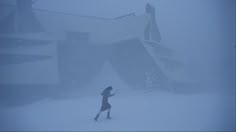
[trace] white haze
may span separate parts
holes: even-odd
[[[144,14],[145,10],[145,4],[149,1],[156,9],[156,14],[157,22],[161,35],[162,39],[160,44],[169,48],[174,51],[174,58],[182,63],[181,72],[173,75],[191,86],[186,92],[177,92],[165,90],[156,90],[136,89],[127,85],[115,71],[109,62],[105,63],[99,72],[89,84],[85,86],[84,90],[77,89],[76,82],[70,85],[72,92],[67,91],[59,92],[59,97],[51,93],[58,90],[56,89],[45,91],[48,96],[44,98],[28,104],[7,107],[3,105],[0,110],[0,123],[5,125],[0,125],[0,130],[27,130],[32,131],[36,130],[53,131],[61,130],[70,131],[139,131],[229,131],[235,130],[235,30],[235,16],[234,12],[235,8],[233,0],[39,0],[34,4],[34,8],[78,14],[86,16],[93,16],[107,18],[115,18],[129,13]],[[103,119],[103,115],[97,123],[92,120],[100,108],[101,99],[100,94],[103,89],[109,85],[113,86],[115,90],[119,89],[118,93],[110,99],[112,106],[111,114],[113,118],[111,121]],[[34,80],[29,82],[46,82],[55,74],[56,78],[58,73],[50,71],[46,77],[41,80]],[[200,92],[192,92],[190,88],[195,89],[201,89]],[[26,102],[32,102],[30,97]],[[37,64],[33,67],[37,69]]]

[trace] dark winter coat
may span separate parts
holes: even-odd
[[[107,88],[100,94],[103,96],[102,99],[102,105],[100,111],[104,111],[111,108],[111,106],[108,101],[108,98],[112,96],[114,96],[114,94],[111,94],[111,91],[112,89],[108,87],[109,88]]]

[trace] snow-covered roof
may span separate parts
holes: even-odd
[[[175,52],[166,46],[161,45],[157,42],[144,40],[142,42],[145,48],[155,62],[161,69],[170,80],[172,82],[193,82],[193,80],[189,78],[185,71],[180,67],[183,67],[183,64],[176,59],[174,55],[173,57],[173,52]]]
[[[138,16],[132,15],[127,16],[119,19],[104,19],[93,17],[80,16],[57,13],[40,11],[34,10],[35,14],[38,19],[46,31],[58,34],[72,31],[75,32],[84,32],[89,33],[91,43],[100,44],[108,44],[119,41],[128,39],[139,38],[143,38],[143,34],[146,26],[149,20],[149,16],[146,14]]]

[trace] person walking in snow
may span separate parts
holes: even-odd
[[[115,94],[116,93],[111,94],[112,88],[113,90],[112,86],[108,86],[110,87],[105,88],[101,94],[103,96],[102,99],[102,105],[99,112],[98,113],[94,119],[96,121],[97,121],[101,113],[107,110],[107,119],[111,119],[110,115],[111,107],[111,106],[108,101],[108,98],[114,96]]]

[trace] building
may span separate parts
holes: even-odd
[[[160,44],[161,37],[156,23],[155,14],[155,8],[147,3],[146,7],[146,11],[143,15],[137,16],[133,13],[112,19],[95,17],[84,16],[73,14],[63,13],[37,9],[32,9],[32,0],[18,0],[14,3],[4,4],[5,6],[16,10],[8,10],[0,20],[0,49],[0,58],[5,61],[0,63],[1,83],[4,87],[17,87],[21,86],[26,87],[41,87],[54,89],[59,88],[69,90],[72,83],[76,82],[76,88],[82,88],[91,82],[96,74],[100,71],[105,62],[109,62],[113,68],[124,82],[130,86],[136,88],[158,88],[163,89],[167,88],[171,79],[166,75],[160,60],[156,56],[160,58],[171,58],[171,50],[165,47]],[[149,79],[149,84],[146,83]],[[156,53],[153,52],[160,51]]]

